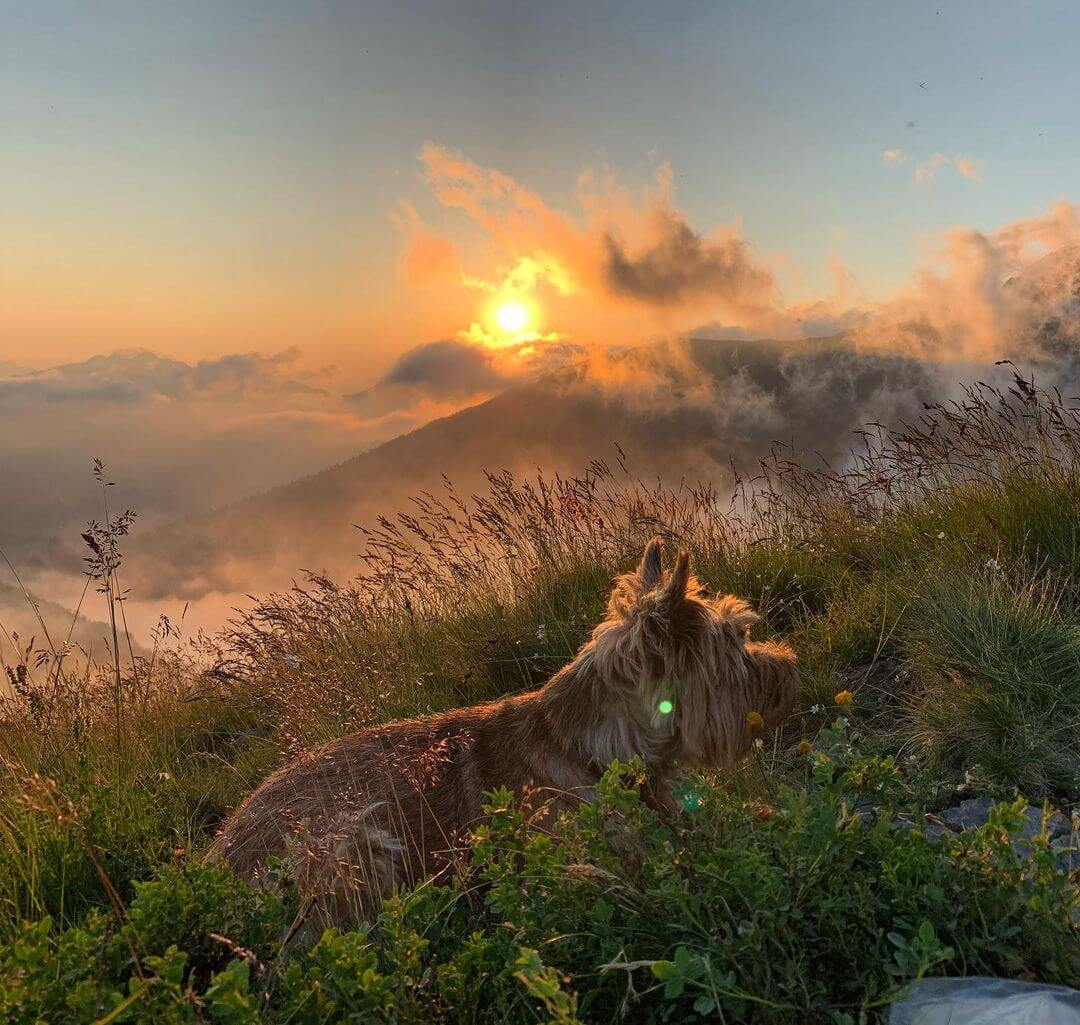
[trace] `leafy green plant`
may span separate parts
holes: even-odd
[[[143,1021],[248,1023],[445,1022],[604,1022],[628,1013],[634,1021],[847,1022],[879,1020],[912,983],[927,974],[1010,974],[1076,984],[1080,979],[1080,935],[1071,917],[1078,899],[1076,886],[1056,870],[1045,842],[1032,856],[1019,854],[1011,840],[1022,821],[1018,806],[1000,805],[984,828],[934,843],[911,824],[918,791],[889,756],[865,756],[848,724],[840,719],[824,731],[803,788],[779,787],[774,803],[748,802],[703,783],[700,802],[673,826],[664,824],[640,801],[640,768],[614,764],[601,782],[596,800],[540,831],[505,792],[492,795],[489,820],[473,841],[471,875],[446,887],[424,887],[388,901],[378,921],[351,932],[328,931],[311,950],[282,946],[294,909],[287,893],[249,889],[222,868],[175,867],[137,889],[124,923],[95,912],[77,926],[57,930],[49,919],[27,924],[0,954],[0,1010],[13,1022]],[[878,813],[869,825],[857,808],[871,796]]]

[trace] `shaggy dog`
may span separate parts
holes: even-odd
[[[648,543],[637,571],[618,577],[608,603],[608,615],[570,663],[536,691],[431,717],[365,729],[324,746],[272,774],[230,816],[210,852],[251,880],[265,879],[268,857],[281,858],[300,891],[322,912],[316,917],[337,923],[368,915],[394,886],[446,870],[454,846],[483,818],[484,793],[504,786],[520,794],[547,794],[556,808],[587,798],[610,761],[639,758],[646,767],[645,797],[657,810],[672,810],[676,803],[665,781],[679,768],[728,769],[751,747],[757,731],[747,721],[748,712],[760,713],[766,730],[777,727],[793,704],[799,686],[793,651],[784,644],[750,642],[748,629],[759,618],[742,600],[729,596],[709,600],[689,571],[689,556],[682,550],[671,572],[663,572],[659,538]]]

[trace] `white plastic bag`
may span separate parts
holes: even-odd
[[[1080,991],[1066,987],[984,977],[925,979],[916,985],[906,999],[892,1006],[889,1025],[1080,1025]]]

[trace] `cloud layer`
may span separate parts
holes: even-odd
[[[8,427],[0,457],[0,475],[12,500],[0,504],[0,544],[24,568],[64,561],[77,565],[70,553],[85,520],[100,516],[100,493],[96,493],[89,470],[93,457],[104,458],[127,497],[147,521],[163,520],[220,505],[326,465],[395,433],[393,426],[373,423],[356,414],[333,389],[332,373],[302,370],[295,348],[277,354],[235,353],[216,359],[189,363],[142,350],[125,350],[43,370],[0,375],[0,418]]]

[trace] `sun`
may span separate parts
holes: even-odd
[[[506,289],[491,297],[484,307],[482,314],[482,324],[474,324],[473,328],[484,344],[491,348],[503,348],[521,345],[541,337],[538,333],[541,312],[533,297],[521,291]]]
[[[501,331],[507,334],[515,335],[520,333],[528,327],[530,320],[530,311],[524,303],[517,301],[507,301],[498,305],[495,310],[495,323]]]

